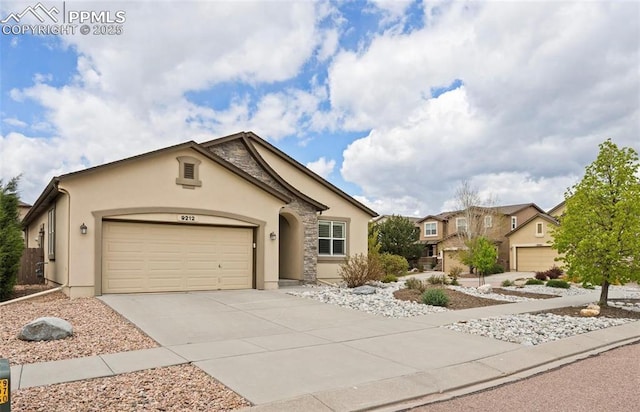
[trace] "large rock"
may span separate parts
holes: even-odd
[[[372,286],[366,285],[358,287],[352,289],[352,293],[358,295],[366,295],[375,294],[376,292],[376,288]]]
[[[41,317],[31,322],[24,326],[18,336],[19,339],[29,341],[45,341],[63,339],[73,335],[73,329],[70,323],[63,319],[55,317]]]
[[[492,293],[492,287],[490,284],[486,284],[481,286],[480,285],[477,289],[477,292],[483,294],[487,294]]]

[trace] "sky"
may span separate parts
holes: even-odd
[[[21,174],[20,194],[23,201],[33,203],[52,177],[191,140],[202,142],[242,131],[252,131],[380,214],[422,216],[456,208],[455,191],[465,181],[498,204],[534,203],[547,210],[562,201],[566,189],[580,180],[586,166],[596,159],[599,144],[609,137],[615,144],[640,150],[640,2],[632,1],[315,1],[45,1],[1,1],[0,70],[0,178],[4,181]]]

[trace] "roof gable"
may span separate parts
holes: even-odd
[[[243,140],[251,154],[271,176],[290,191],[320,208],[325,207],[318,210],[326,210],[328,207],[306,195],[283,179],[260,155],[254,145],[259,145],[283,160],[300,172],[306,175],[330,190],[348,202],[374,217],[379,215],[353,198],[315,173],[257,135],[252,132],[241,132],[235,134],[202,143],[201,146],[207,148],[234,140],[239,139]]]
[[[530,223],[537,219],[537,218],[541,218],[557,226],[559,225],[559,221],[554,218],[551,216],[545,213],[537,213],[517,227],[505,235],[506,236],[508,237],[526,227]]]

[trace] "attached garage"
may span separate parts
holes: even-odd
[[[464,272],[468,272],[468,266],[460,262],[458,258],[457,251],[444,251],[443,256],[444,257],[443,270],[444,272],[448,273],[455,267],[460,267]]]
[[[232,289],[246,289],[254,287],[253,252],[253,228],[188,225],[111,221],[104,221],[102,229],[102,293],[160,292]]]
[[[534,247],[516,247],[516,271],[527,272],[543,271],[548,269],[557,264],[554,259],[558,256],[556,251],[549,246],[538,246]]]

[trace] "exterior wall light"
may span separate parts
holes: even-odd
[[[271,232],[269,236],[271,240],[276,240],[277,236],[275,232]]]
[[[87,227],[83,222],[82,225],[80,227],[80,231],[82,235],[86,235],[87,233],[88,228]]]

